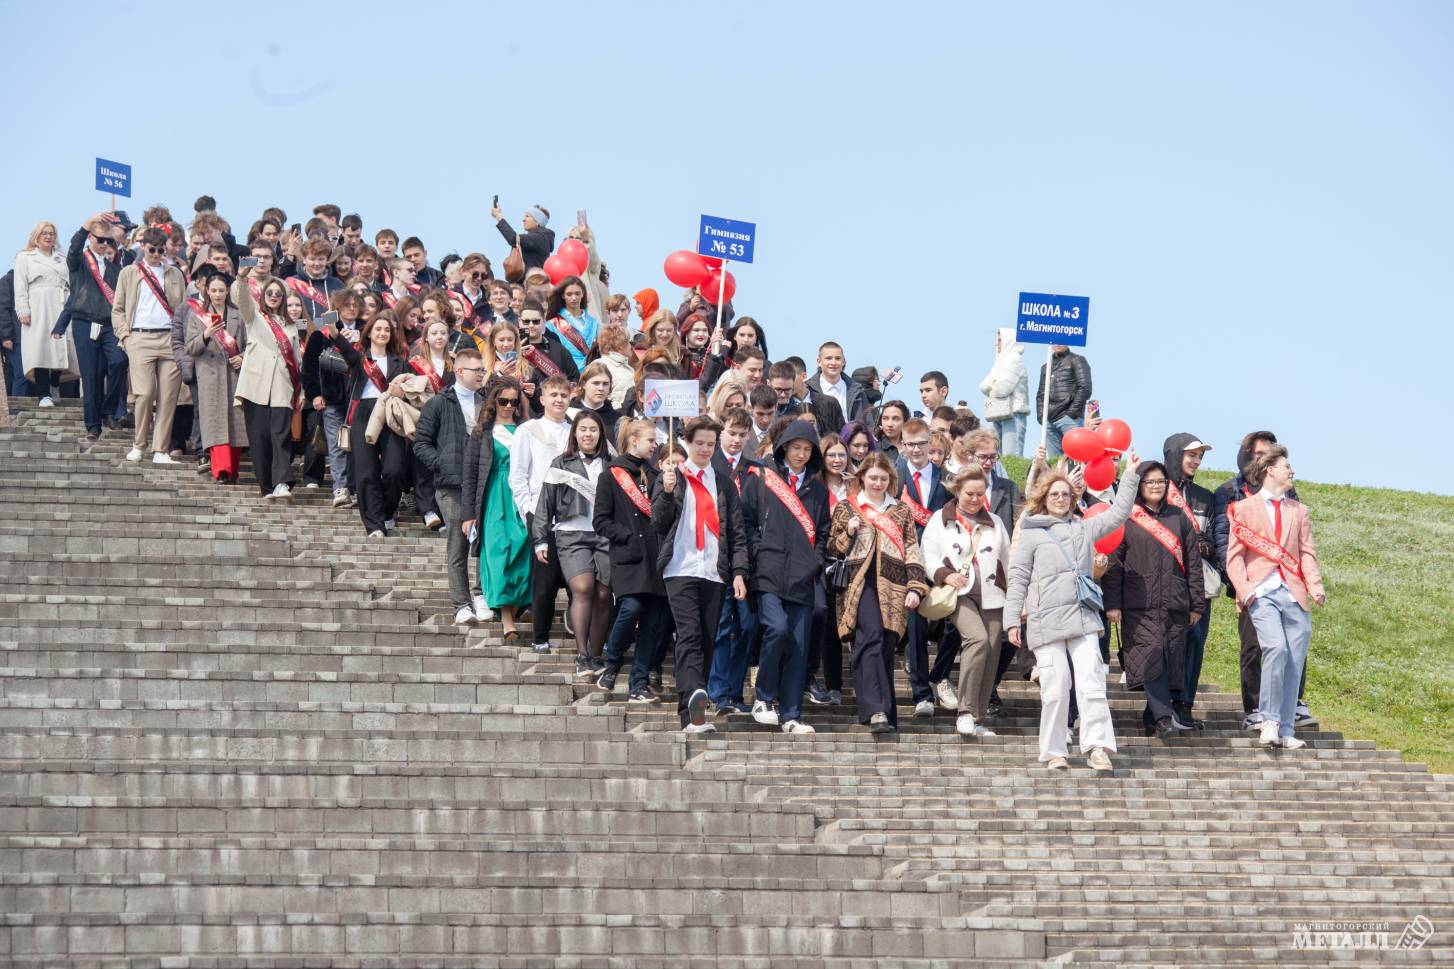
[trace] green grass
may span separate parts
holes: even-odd
[[[1307,700],[1325,728],[1401,750],[1406,760],[1425,763],[1439,773],[1454,773],[1454,498],[1419,493],[1298,481],[1299,497],[1311,510],[1315,540],[1328,597],[1327,607],[1314,610],[1308,672]],[[1224,596],[1215,602],[1202,680],[1234,694],[1238,689],[1238,641],[1234,606]],[[1205,470],[1197,482],[1212,489],[1230,474]],[[1030,462],[1006,459],[1006,466],[1021,484]]]

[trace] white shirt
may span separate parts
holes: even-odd
[[[1253,598],[1261,598],[1271,594],[1281,587],[1285,587],[1286,584],[1282,576],[1280,568],[1276,568],[1253,591]],[[1265,510],[1270,524],[1275,526],[1277,522],[1277,513],[1274,504],[1283,501],[1282,496],[1274,498],[1264,487],[1257,495],[1264,500]],[[1281,544],[1281,535],[1274,535],[1273,540]]]
[[[443,355],[436,356],[431,354],[430,361],[435,373],[443,379],[445,375],[445,359]]]
[[[363,378],[364,385],[359,397],[360,400],[377,398],[381,396],[381,392],[372,380],[365,374]],[[387,382],[387,350],[381,351],[374,351],[371,346],[369,353],[370,357],[385,376]]]
[[[476,393],[456,384],[454,389],[457,400],[465,419],[467,431],[472,431],[476,422],[477,408]]]
[[[848,417],[847,385],[841,374],[836,384],[828,384],[820,372],[819,384],[823,392],[838,401],[844,415]]]
[[[901,485],[906,487],[913,482],[915,473],[920,473],[920,479],[918,484],[919,492],[918,502],[927,509],[934,486],[934,475],[935,467],[932,462],[928,462],[922,467],[916,467],[906,460],[907,478]]]
[[[564,452],[568,440],[570,425],[568,421],[552,422],[546,416],[525,422],[518,429],[511,448],[511,465],[509,483],[518,513],[524,522],[536,509],[545,474],[553,461]]]
[[[682,494],[682,509],[674,537],[672,555],[662,578],[698,578],[720,583],[718,539],[709,529],[704,529],[704,546],[700,551],[696,547],[696,520],[694,490],[683,478],[689,473],[694,477],[701,473],[700,480],[715,500],[717,493],[714,473],[711,468],[700,469],[688,461],[680,465],[676,487],[686,489]],[[720,522],[723,511],[719,505],[718,512]]]
[[[138,303],[132,323],[132,330],[165,330],[169,332],[171,328],[172,318],[142,275],[142,265],[138,263]],[[154,267],[148,266],[144,267],[150,271],[158,284],[165,290],[165,264]]]

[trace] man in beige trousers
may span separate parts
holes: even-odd
[[[167,236],[154,226],[142,231],[142,259],[123,269],[118,279],[112,310],[112,327],[128,358],[130,384],[135,400],[135,432],[133,446],[126,460],[140,462],[149,441],[155,464],[178,464],[169,454],[172,428],[182,381],[171,343],[172,316],[184,298],[185,282],[180,270],[164,263]]]

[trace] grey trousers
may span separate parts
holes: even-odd
[[[470,544],[467,536],[462,532],[461,523],[467,519],[462,502],[461,489],[452,487],[440,487],[436,494],[441,514],[445,524],[448,579],[451,602],[455,609],[472,604],[472,596],[482,595],[478,571],[470,578]]]

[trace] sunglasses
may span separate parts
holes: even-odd
[[[521,317],[520,320],[521,324],[526,325],[539,324],[543,322],[543,318],[539,317],[531,318],[527,318]]]
[[[164,252],[164,248],[150,245],[146,245],[144,249],[146,253],[156,255]]]
[[[485,274],[482,272],[472,272],[468,274],[468,278],[475,280],[479,280],[484,278]]]
[[[99,245],[109,246],[113,245],[113,239],[108,236],[100,236],[92,235],[92,241]]]
[[[507,398],[501,397],[497,399],[497,406],[509,406],[513,407],[517,404],[519,399],[516,397]]]

